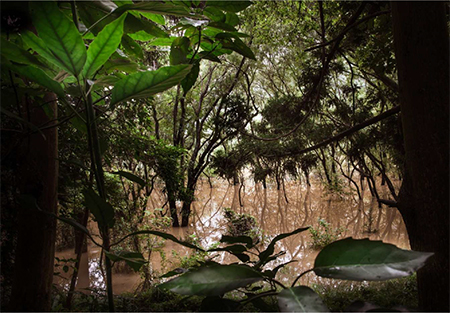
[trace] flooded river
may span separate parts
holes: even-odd
[[[168,232],[179,238],[195,235],[203,247],[209,247],[220,239],[226,231],[226,221],[223,214],[223,208],[231,208],[238,213],[246,213],[255,217],[264,234],[270,239],[281,233],[290,232],[298,228],[308,226],[318,227],[319,219],[325,220],[334,228],[343,228],[341,237],[366,238],[392,243],[403,249],[409,249],[409,241],[403,221],[397,209],[384,206],[380,209],[375,199],[372,198],[367,187],[363,190],[363,200],[359,201],[352,195],[340,196],[327,194],[318,181],[309,187],[294,181],[286,181],[283,189],[277,190],[275,183],[267,185],[267,189],[248,180],[242,187],[230,185],[224,180],[213,180],[211,189],[207,179],[199,182],[195,201],[192,206],[191,221],[193,226],[185,228],[171,228]],[[279,241],[276,247],[277,251],[285,251],[285,254],[267,265],[267,269],[292,260],[297,260],[279,272],[277,279],[286,284],[293,281],[299,274],[313,267],[314,259],[318,251],[311,248],[311,234],[306,231]],[[100,248],[89,244],[87,253],[83,254],[77,287],[79,291],[87,288],[104,288],[103,276],[98,268]],[[150,264],[155,274],[161,275],[177,266],[175,262],[171,262],[174,252],[179,258],[189,255],[191,250],[167,240],[163,250],[163,256],[159,253],[151,253]],[[138,273],[114,273],[113,277],[114,293],[118,294],[134,290],[143,281]],[[149,201],[147,209],[151,212],[162,207],[165,202],[164,195],[156,190]],[[331,280],[319,278],[313,273],[309,273],[301,278],[300,283],[310,285],[316,283],[336,283]],[[239,261],[235,257],[222,252],[214,261],[228,263]],[[56,253],[59,258],[76,258],[72,249]],[[66,274],[62,273],[63,278],[57,278],[56,283],[67,287],[70,281],[63,275],[69,276],[70,271]],[[380,197],[388,198],[388,192],[381,186]]]

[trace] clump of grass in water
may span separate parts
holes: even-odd
[[[323,219],[318,219],[319,225],[315,228],[310,226],[309,230],[312,240],[310,244],[313,249],[318,250],[323,248],[329,244],[339,239],[339,238],[345,229],[342,227],[336,228],[332,228],[330,224]]]
[[[235,212],[229,208],[224,208],[224,216],[227,221],[227,235],[234,236],[241,236],[243,235],[251,237],[253,240],[253,242],[260,242],[263,236],[255,218],[255,217],[245,213],[239,214]]]

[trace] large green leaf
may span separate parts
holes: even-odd
[[[226,40],[223,40],[222,43],[223,48],[232,50],[246,57],[255,60],[257,59],[252,51],[243,41],[236,37],[237,38],[230,38]]]
[[[321,251],[316,258],[314,266],[314,272],[318,275],[324,277],[359,281],[366,280],[384,280],[402,277],[411,275],[425,264],[425,261],[434,253],[420,252],[400,249],[391,244],[384,243],[381,241],[372,241],[368,239],[359,239],[347,238],[330,244]]]
[[[149,34],[156,37],[167,38],[169,37],[169,35],[155,24],[153,22],[138,18],[132,15],[128,15],[125,22],[125,25],[124,29],[127,34],[134,33],[141,31],[144,31]]]
[[[33,65],[37,67],[45,68],[46,67],[43,63],[39,61],[37,57],[13,43],[1,37],[0,40],[1,53],[7,60],[12,61],[23,64]]]
[[[33,23],[40,37],[45,43],[51,53],[56,59],[61,67],[76,76],[81,72],[86,60],[86,50],[82,38],[73,22],[68,19],[58,8],[56,2],[50,1],[44,2],[30,2],[30,7],[33,19]]]
[[[100,226],[104,227],[106,226],[110,228],[114,227],[114,210],[112,206],[97,194],[94,190],[90,189],[83,190],[83,193],[85,198],[85,202],[86,206],[92,213],[96,219]]]
[[[106,251],[105,252],[106,256],[112,261],[116,262],[119,261],[124,261],[136,272],[138,272],[143,265],[147,263],[148,263],[144,258],[142,254],[138,252],[132,252],[122,251],[118,253],[113,253]]]
[[[184,16],[190,16],[190,12],[185,6],[181,5],[176,5],[169,3],[165,3],[153,1],[144,1],[137,3],[133,4],[129,4],[121,6],[115,10],[115,13],[121,13],[130,10],[143,12],[147,12],[157,14],[169,15]]]
[[[278,301],[279,308],[281,312],[329,312],[328,308],[324,305],[319,295],[314,292],[311,288],[304,286],[297,286],[299,287],[287,288],[280,292],[277,297]]]
[[[198,77],[200,69],[200,61],[195,61],[193,65],[192,69],[189,74],[185,77],[181,83],[181,85],[183,89],[184,94],[188,94],[186,93],[192,88],[196,81]]]
[[[263,279],[262,275],[248,266],[232,264],[233,265],[223,265],[203,266],[197,269],[184,274],[159,286],[161,288],[168,289],[174,292],[186,295],[218,296],[237,288],[243,287]]]
[[[215,7],[228,12],[239,12],[243,10],[252,4],[252,2],[250,1],[222,1],[210,0],[212,1],[207,1],[207,6],[210,7]]]
[[[266,263],[269,258],[274,252],[276,242],[285,238],[291,236],[309,229],[309,227],[305,227],[307,228],[301,228],[297,229],[292,232],[288,233],[285,233],[278,235],[273,239],[265,250],[259,254],[259,258],[260,260],[258,264],[258,265],[262,265]]]
[[[141,98],[150,96],[168,89],[176,85],[182,81],[190,71],[192,67],[191,65],[179,65],[173,66],[163,67],[155,71],[139,72],[126,77],[117,82],[112,92],[112,96],[111,105],[134,98]]]
[[[106,26],[96,37],[89,46],[87,53],[87,59],[82,73],[85,78],[91,77],[109,58],[113,54],[120,44],[123,32],[123,24],[127,14],[123,14],[122,16]]]
[[[14,72],[26,77],[32,81],[35,82],[51,91],[56,93],[61,98],[65,97],[65,93],[61,85],[56,81],[51,78],[42,70],[33,66],[29,65],[14,65],[7,61],[2,57],[2,65]]]
[[[171,65],[175,65],[187,63],[187,59],[186,57],[189,51],[190,43],[190,42],[189,38],[185,37],[179,37],[181,38],[176,38],[172,43],[170,53],[170,63]]]

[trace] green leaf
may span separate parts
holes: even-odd
[[[184,246],[190,248],[204,252],[206,251],[199,247],[187,242],[181,241],[174,236],[173,235],[158,231],[148,230],[140,230],[142,231],[137,231],[129,234],[124,237],[117,242],[113,244],[112,245],[112,246],[117,244],[121,242],[127,238],[131,236],[139,235],[144,234],[149,234],[154,235],[160,237],[164,239],[170,240],[174,242]]]
[[[85,202],[86,206],[92,213],[101,227],[105,227],[106,226],[110,228],[114,227],[114,210],[112,206],[97,194],[94,190],[90,189],[83,190],[83,193],[85,198]]]
[[[115,262],[120,261],[125,261],[127,265],[128,265],[136,272],[138,272],[142,266],[148,263],[144,258],[142,254],[138,252],[130,252],[122,251],[116,254],[106,251],[105,250],[105,254],[110,260]]]
[[[251,248],[253,245],[253,241],[251,237],[247,236],[229,236],[225,235],[221,238],[220,242],[225,243],[232,243],[230,244],[237,243],[245,243],[248,248]]]
[[[203,14],[209,18],[211,20],[215,22],[225,22],[226,18],[226,16],[220,9],[213,7],[206,7],[203,12]]]
[[[285,238],[307,230],[310,227],[305,227],[307,228],[301,228],[297,229],[292,232],[288,233],[285,233],[278,235],[273,239],[265,250],[259,254],[259,258],[260,260],[258,264],[258,265],[262,265],[266,263],[270,255],[271,256],[274,252],[274,250],[276,242]]]
[[[86,50],[82,38],[73,22],[68,19],[58,8],[56,2],[49,1],[47,2],[30,2],[30,7],[33,19],[33,23],[38,32],[39,36],[45,43],[52,54],[57,60],[60,66],[77,77],[82,70],[86,59]]]
[[[161,25],[165,25],[166,24],[164,16],[159,14],[155,14],[148,12],[140,12],[141,15],[154,22]]]
[[[127,34],[131,33],[135,33],[140,31],[144,31],[149,34],[156,37],[167,38],[169,37],[169,35],[152,22],[142,19],[136,18],[136,17],[132,15],[128,15],[125,21],[125,25],[124,29]]]
[[[217,1],[213,0],[211,1],[207,1],[207,6],[210,7],[215,7],[228,12],[235,12],[233,13],[239,12],[243,10],[252,4],[252,2],[250,1]]]
[[[131,173],[123,171],[116,171],[118,172],[113,172],[113,174],[117,174],[130,180],[137,183],[143,187],[146,185],[145,181],[139,177]]]
[[[89,46],[87,53],[87,59],[83,69],[83,75],[86,79],[92,77],[95,73],[109,58],[113,54],[120,44],[123,32],[123,25],[127,14],[124,14],[113,22],[107,25],[96,37]]]
[[[191,65],[178,65],[176,66],[163,67],[155,71],[139,72],[126,77],[117,82],[112,92],[112,96],[111,105],[134,98],[141,98],[150,96],[168,89],[180,83],[190,71],[192,67]]]
[[[237,26],[239,23],[239,18],[236,14],[232,12],[228,12],[227,14],[226,12],[226,18],[225,23],[226,23],[232,26]]]
[[[170,53],[170,63],[171,65],[175,65],[187,63],[187,59],[186,57],[189,51],[190,43],[190,42],[189,38],[185,37],[180,37],[182,38],[176,38],[172,43]]]
[[[183,89],[184,94],[188,94],[186,93],[192,88],[196,81],[198,77],[200,68],[200,63],[201,62],[198,61],[194,62],[193,66],[189,74],[181,81],[181,85]]]
[[[56,81],[51,78],[42,70],[33,66],[27,65],[14,65],[8,62],[4,62],[2,57],[2,65],[14,72],[19,74],[35,82],[53,92],[54,92],[61,98],[65,97],[65,93],[61,85]]]
[[[127,52],[129,55],[133,55],[137,57],[138,58],[142,59],[144,58],[143,51],[140,45],[135,42],[130,36],[126,35],[124,35],[121,42],[123,47]]]
[[[7,60],[16,62],[17,63],[32,65],[39,67],[45,68],[46,67],[43,63],[39,61],[37,57],[13,43],[4,39],[5,38],[1,37],[0,48],[1,46],[1,53]]]
[[[168,289],[174,292],[186,295],[218,296],[237,288],[243,287],[263,279],[262,275],[248,266],[232,264],[233,265],[223,265],[203,266],[195,270],[186,273],[178,277],[163,284],[159,285],[159,288]]]
[[[184,16],[190,16],[190,12],[186,7],[179,5],[175,5],[170,3],[166,3],[151,1],[138,2],[140,3],[123,5],[115,10],[114,13],[121,13],[130,10],[143,12],[147,12],[157,14],[169,15]]]
[[[328,308],[324,305],[319,295],[314,292],[311,288],[304,286],[297,286],[299,287],[287,288],[280,292],[277,297],[278,301],[279,308],[281,312],[329,312]]]
[[[226,23],[222,22],[210,22],[208,25],[208,27],[212,27],[223,30],[227,31],[236,32],[237,30],[232,26]]]
[[[222,41],[222,44],[223,48],[232,50],[246,57],[251,59],[256,60],[256,58],[252,51],[243,41],[238,38],[230,38],[230,39]]]
[[[171,46],[173,41],[179,37],[172,37],[168,38],[158,38],[150,42],[149,44],[153,46]]]
[[[314,272],[318,275],[324,277],[358,281],[367,280],[376,281],[397,278],[411,275],[425,264],[425,261],[434,253],[420,252],[400,249],[391,244],[384,243],[381,241],[372,241],[368,239],[359,239],[347,238],[330,244],[321,251],[316,258],[314,266]]]

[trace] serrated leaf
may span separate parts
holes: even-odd
[[[239,12],[243,10],[252,4],[252,2],[250,1],[217,1],[213,0],[211,1],[207,1],[207,6],[210,7],[215,7],[228,12],[235,12],[233,13]]]
[[[391,244],[384,243],[381,241],[372,241],[368,239],[359,239],[348,238],[331,243],[320,252],[316,258],[314,266],[314,272],[318,275],[324,277],[359,281],[366,280],[378,281],[408,276],[412,274],[424,265],[426,261],[434,253],[420,252],[400,249]]]
[[[182,65],[163,67],[155,71],[139,72],[126,77],[117,82],[112,92],[112,96],[111,105],[134,98],[148,97],[168,89],[176,85],[182,81],[191,70],[192,65]]]
[[[83,192],[85,198],[85,202],[86,206],[94,216],[101,227],[106,227],[112,228],[114,225],[114,210],[112,206],[97,194],[94,190],[90,189],[85,189]]]
[[[58,8],[56,2],[30,2],[30,8],[33,20],[33,24],[37,30],[39,36],[45,43],[51,53],[55,58],[60,66],[64,69],[76,76],[80,73],[86,60],[86,50],[82,38],[73,22],[68,19]]]
[[[174,292],[186,295],[218,296],[237,288],[243,287],[263,279],[262,275],[248,266],[232,264],[233,265],[223,265],[203,266],[195,270],[186,273],[176,278],[158,286],[159,288],[168,289]]]
[[[123,33],[123,25],[127,14],[122,15],[122,16],[106,26],[96,37],[89,46],[87,53],[87,59],[85,65],[83,69],[83,77],[88,78],[95,74],[95,73],[109,58],[113,54],[120,44]]]
[[[292,232],[288,233],[285,233],[278,235],[273,239],[265,250],[259,254],[259,265],[262,265],[266,263],[269,258],[274,252],[276,242],[285,238],[291,236],[309,229],[309,227],[305,227],[307,228],[301,228],[297,229]]]
[[[145,181],[139,177],[131,173],[123,171],[116,171],[118,172],[113,172],[113,174],[117,174],[130,180],[137,183],[143,187],[146,185]]]
[[[190,43],[190,42],[189,38],[185,37],[180,37],[182,38],[176,38],[172,43],[170,53],[170,63],[171,65],[175,65],[187,63],[187,59],[186,57],[189,51]]]
[[[281,312],[329,312],[328,308],[324,305],[319,295],[314,292],[311,288],[304,286],[297,286],[299,287],[287,288],[280,292],[277,297],[278,301],[279,308]]]

